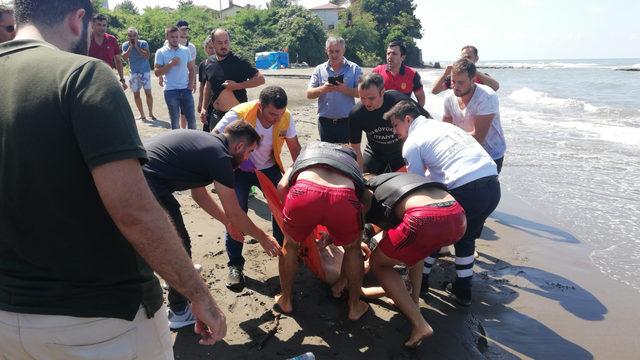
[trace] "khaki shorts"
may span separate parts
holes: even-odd
[[[173,359],[172,339],[169,330],[166,309],[163,305],[151,319],[147,318],[145,310],[141,307],[133,321],[111,318],[86,318],[52,315],[19,314],[0,310],[0,359],[63,359],[67,360],[86,359],[161,359],[166,360]]]

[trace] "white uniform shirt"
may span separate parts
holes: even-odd
[[[419,116],[411,123],[408,136],[403,146],[402,154],[407,164],[408,172],[426,176],[429,180],[445,184],[450,190],[484,177],[498,174],[496,165],[489,155],[473,137],[461,129],[451,124]]]

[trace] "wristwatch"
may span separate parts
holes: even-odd
[[[124,78],[120,78],[119,82],[120,81],[121,82],[125,82],[125,79]]]

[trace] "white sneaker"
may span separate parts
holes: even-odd
[[[169,329],[177,329],[194,324],[197,321],[191,310],[190,304],[188,305],[184,313],[178,315],[170,309],[167,310],[167,312],[169,323]]]

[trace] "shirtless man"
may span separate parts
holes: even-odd
[[[202,109],[201,107],[200,118],[204,124],[210,117],[209,126],[212,130],[219,120],[223,118],[226,112],[236,105],[248,101],[246,89],[259,86],[265,84],[265,78],[250,62],[235,55],[231,50],[230,34],[226,29],[217,28],[211,34],[214,50],[214,54],[208,58],[208,62],[205,69],[207,83],[204,88]],[[209,117],[206,110],[211,102],[213,102],[213,114]]]
[[[441,247],[453,244],[461,238],[466,228],[466,223],[464,210],[447,191],[443,183],[431,182],[421,175],[402,173],[388,173],[371,178],[366,184],[367,188],[362,197],[366,212],[366,221],[380,226],[383,230],[382,239],[372,253],[370,261],[372,270],[388,296],[408,319],[412,327],[410,336],[404,345],[410,348],[418,347],[424,339],[432,335],[433,330],[421,315],[418,304],[422,278],[423,259]],[[394,270],[394,266],[404,264],[408,267],[412,290],[410,294],[398,273]]]
[[[441,92],[452,88],[451,76],[451,72],[453,68],[453,65],[448,65],[445,70],[445,71],[437,81],[433,84],[432,93],[435,95]],[[493,91],[497,91],[499,88],[499,82],[487,74],[478,71],[473,79],[475,83],[489,86]],[[460,58],[464,58],[473,63],[476,64],[479,59],[477,47],[468,45],[462,48]]]
[[[285,198],[283,211],[285,239],[283,255],[279,259],[279,270],[282,293],[276,297],[276,306],[280,312],[289,313],[293,312],[293,282],[298,266],[298,251],[300,245],[318,224],[324,225],[331,235],[336,246],[342,246],[345,252],[342,263],[342,273],[346,277],[349,296],[348,303],[348,316],[350,320],[357,320],[365,314],[370,307],[360,299],[362,280],[364,274],[362,253],[360,247],[360,238],[362,227],[361,215],[362,207],[357,195],[364,189],[364,180],[360,173],[353,150],[334,144],[322,142],[313,142],[304,149],[291,167],[287,171],[278,185],[278,192]]]

